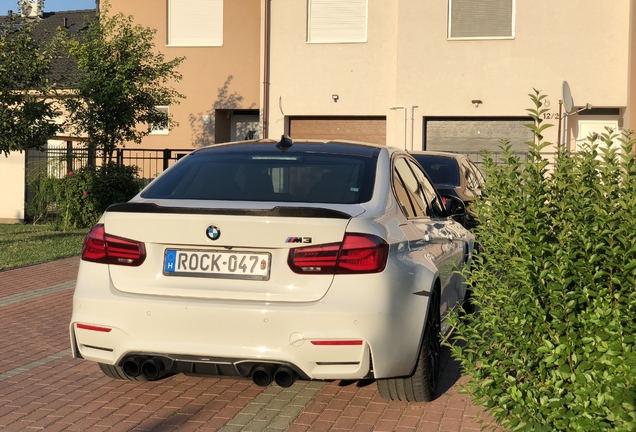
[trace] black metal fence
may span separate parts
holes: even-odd
[[[152,179],[162,172],[179,159],[188,154],[190,150],[180,149],[143,149],[127,148],[117,149],[110,154],[106,154],[100,150],[91,150],[85,147],[73,146],[73,142],[69,141],[65,145],[47,148],[41,151],[30,149],[26,151],[25,177],[26,189],[26,208],[28,217],[34,217],[32,208],[41,177],[61,178],[78,169],[89,166],[98,167],[111,161],[121,165],[136,166],[142,184]]]
[[[152,179],[179,159],[190,152],[184,149],[146,149],[124,148],[114,150],[111,154],[106,154],[101,150],[92,150],[85,147],[72,146],[72,142],[68,142],[65,147],[53,147],[40,151],[31,149],[26,152],[26,166],[27,176],[31,173],[45,173],[49,176],[61,178],[73,171],[83,167],[92,166],[98,167],[110,161],[121,165],[134,166],[138,167],[140,179]]]

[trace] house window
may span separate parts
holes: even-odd
[[[307,41],[314,43],[363,43],[367,41],[367,24],[368,0],[308,0],[308,6]]]
[[[156,110],[166,114],[166,121],[159,124],[153,124],[150,126],[151,132],[150,130],[150,135],[168,135],[169,131],[168,117],[169,113],[169,106],[156,106],[155,108]]]
[[[448,39],[510,39],[514,38],[515,16],[515,0],[449,0],[448,29]]]
[[[222,46],[223,42],[223,0],[169,0],[168,5],[168,46]]]

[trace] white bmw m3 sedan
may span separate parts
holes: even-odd
[[[112,378],[138,381],[155,380],[179,373],[247,378],[259,385],[291,386],[295,380],[376,379],[381,395],[389,400],[422,401],[432,400],[439,375],[440,337],[447,332],[443,317],[467,298],[465,282],[460,271],[470,266],[474,236],[449,217],[449,213],[463,210],[457,198],[447,200],[457,208],[448,211],[426,174],[409,153],[396,148],[352,142],[294,141],[284,136],[280,141],[266,140],[220,144],[194,151],[170,167],[129,202],[111,205],[85,239],[73,302],[70,336],[74,356],[98,363],[105,374]]]

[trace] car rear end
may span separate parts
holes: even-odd
[[[79,271],[70,330],[75,356],[122,368],[130,378],[140,374],[151,380],[173,372],[238,376],[260,378],[263,385],[278,375],[286,385],[297,376],[308,379],[353,379],[408,374],[416,357],[422,324],[408,319],[410,311],[425,307],[425,298],[412,302],[410,293],[396,293],[394,285],[403,278],[409,265],[390,257],[392,237],[382,220],[391,191],[382,185],[389,163],[386,151],[368,146],[295,145],[284,151],[271,144],[241,144],[201,150],[181,160],[130,202],[110,207],[86,239]],[[375,354],[381,361],[371,362]]]

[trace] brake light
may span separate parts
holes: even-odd
[[[305,274],[346,274],[377,273],[383,271],[387,262],[389,246],[384,240],[377,236],[368,234],[346,234],[343,242],[317,246],[313,246],[291,249],[289,253],[288,264],[294,273]]]
[[[98,224],[86,235],[82,250],[81,259],[85,261],[117,265],[138,266],[142,264],[146,257],[145,247],[144,243],[115,236],[106,234],[103,224]]]

